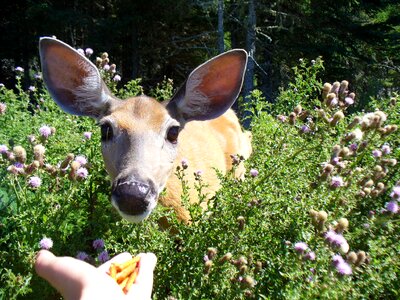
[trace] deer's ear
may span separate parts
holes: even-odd
[[[111,102],[115,101],[108,90],[101,78],[98,70],[95,65],[68,45],[56,39],[47,37],[40,39],[39,45],[42,71],[44,81],[51,95],[57,104],[65,111],[72,114],[87,116],[98,118],[105,114],[109,109]]]
[[[177,114],[179,119],[184,121],[213,119],[221,115],[229,109],[239,95],[242,85],[247,63],[247,55],[246,51],[239,49],[235,49],[227,52],[215,57],[196,68],[188,77],[184,85],[178,91],[166,107],[174,114]]]

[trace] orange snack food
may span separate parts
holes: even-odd
[[[140,263],[140,257],[137,256],[123,263],[119,264],[111,263],[109,270],[109,274],[119,285],[125,294],[127,294],[129,290],[135,281],[139,271]]]

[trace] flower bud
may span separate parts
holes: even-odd
[[[302,110],[302,106],[299,104],[294,108],[294,111],[293,111],[297,116],[301,114]]]
[[[246,265],[242,265],[241,267],[240,265],[239,272],[241,275],[242,275],[246,273],[248,268]]]
[[[204,265],[204,274],[209,274],[211,270],[213,264],[212,260],[209,260],[205,262]]]
[[[37,160],[33,161],[32,163],[25,167],[25,173],[29,175],[30,174],[31,174],[36,170],[38,169],[40,165],[39,161],[35,161]]]
[[[245,276],[241,281],[242,286],[245,288],[252,288],[254,287],[256,283],[254,279],[253,278],[249,276]]]
[[[329,174],[333,171],[334,167],[332,164],[326,164],[323,170],[324,173],[328,173]]]
[[[322,98],[325,100],[328,94],[331,90],[332,86],[330,83],[324,83],[322,93]]]
[[[39,162],[42,167],[44,163],[44,155],[46,150],[44,146],[40,144],[36,145],[35,145],[33,149],[34,153],[34,158]]]
[[[344,254],[348,253],[349,249],[349,244],[346,242],[342,243],[339,247],[339,249],[338,249],[341,254]]]
[[[337,98],[335,93],[329,93],[326,98],[326,105],[331,108],[337,105]]]
[[[317,219],[318,221],[323,223],[326,222],[326,221],[328,217],[328,216],[327,212],[323,211],[319,211],[317,214]]]
[[[352,251],[348,253],[347,256],[347,262],[351,264],[355,264],[355,262],[356,262],[358,258],[357,254],[353,251]]]
[[[374,181],[371,179],[367,180],[363,185],[363,187],[370,188],[374,185]]]
[[[339,156],[344,158],[349,156],[350,152],[349,148],[347,147],[343,147],[340,151],[338,155],[339,155]]]
[[[385,187],[384,183],[380,182],[379,181],[376,185],[376,189],[379,190],[383,190]]]
[[[207,257],[208,255],[209,259],[213,259],[216,255],[217,253],[217,249],[212,247],[209,247],[207,250]]]
[[[294,125],[296,122],[296,114],[293,112],[291,112],[289,116],[289,124]]]
[[[339,98],[342,100],[344,99],[348,92],[348,85],[349,85],[348,81],[344,80],[340,83],[339,91],[338,94],[339,94]]]
[[[349,225],[349,221],[345,218],[341,218],[340,220],[339,218],[336,228],[336,232],[338,233],[342,233],[346,230],[347,230]]]
[[[336,126],[339,121],[343,119],[344,119],[344,115],[342,111],[337,111],[333,116],[330,122],[331,127],[332,126]]]
[[[239,224],[239,229],[242,230],[244,229],[245,222],[245,218],[243,216],[239,216],[237,219],[237,220]]]
[[[340,85],[341,84],[337,81],[333,83],[332,87],[330,92],[333,93],[338,94]]]
[[[18,162],[23,163],[26,161],[26,150],[21,146],[16,146],[13,148],[13,152],[15,156],[15,160]]]
[[[359,251],[357,254],[357,261],[356,259],[355,265],[359,266],[364,263],[365,263],[367,256],[365,252],[366,251]]]
[[[357,125],[361,123],[362,118],[358,116],[357,116],[355,117],[354,117],[353,121],[348,125],[348,129],[352,129],[353,128]]]
[[[230,261],[232,258],[232,253],[228,253],[230,252],[226,253],[223,257],[220,258],[219,262],[222,263]]]
[[[255,265],[255,267],[254,272],[257,273],[261,271],[263,266],[263,265],[261,261],[257,261]]]
[[[60,165],[60,169],[66,169],[71,161],[75,158],[75,155],[73,153],[69,153],[69,155],[68,153],[65,159],[64,159]],[[79,168],[78,166],[77,170]]]

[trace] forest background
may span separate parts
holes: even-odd
[[[266,1],[260,0],[237,1],[219,0],[135,0],[58,1],[48,0],[44,1],[6,1],[0,11],[0,81],[8,87],[15,86],[14,66],[21,66],[27,75],[39,71],[38,50],[38,39],[42,36],[55,36],[76,48],[92,48],[97,56],[104,51],[110,52],[110,61],[116,63],[118,72],[122,76],[121,86],[130,80],[141,77],[145,90],[166,78],[173,78],[175,86],[179,86],[193,68],[212,56],[232,48],[245,48],[249,53],[250,57],[243,92],[246,97],[254,87],[261,90],[268,101],[273,102],[279,92],[279,87],[285,87],[290,79],[292,68],[302,58],[312,60],[322,56],[325,69],[321,77],[332,82],[338,78],[347,79],[352,85],[352,90],[362,97],[357,100],[358,108],[365,106],[371,96],[386,96],[399,89],[400,65],[400,3],[396,1],[375,1],[337,0],[333,6],[331,1],[293,0]],[[33,76],[24,76],[24,86],[28,87]]]

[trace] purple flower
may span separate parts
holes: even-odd
[[[41,249],[45,249],[47,250],[53,247],[53,243],[52,239],[45,237],[44,238],[40,240],[39,245],[39,246]]]
[[[6,145],[2,144],[1,146],[0,144],[0,154],[6,154],[8,150],[8,147]]]
[[[394,199],[399,199],[400,197],[400,186],[395,186],[392,191],[390,195],[390,197],[392,197]]]
[[[297,242],[296,244],[295,242],[294,248],[296,252],[301,253],[302,253],[308,249],[308,245],[306,243],[302,242]]]
[[[105,250],[101,252],[98,256],[98,260],[102,263],[103,263],[107,262],[110,258],[108,252]]]
[[[312,252],[308,252],[304,257],[307,261],[308,260],[314,261],[316,258],[315,252],[311,251]]]
[[[203,261],[206,262],[210,260],[207,254],[205,256],[204,254]]]
[[[109,71],[110,69],[110,65],[109,64],[105,64],[103,67],[103,68],[105,71]]]
[[[43,125],[43,126],[39,128],[39,132],[42,137],[47,138],[52,134],[51,128],[48,126],[47,125]]]
[[[354,104],[354,99],[350,97],[345,97],[345,100],[344,100],[347,106],[348,104],[348,106]]]
[[[7,106],[5,103],[0,102],[0,115],[1,115],[5,114]]]
[[[352,274],[352,270],[351,266],[347,263],[343,261],[343,262],[338,263],[336,266],[336,268],[340,275],[350,275]]]
[[[188,167],[188,163],[187,159],[183,158],[181,161],[181,165],[183,169],[186,169]]]
[[[36,91],[36,87],[34,86],[29,86],[28,90],[32,92],[35,92]]]
[[[34,75],[34,78],[37,80],[41,80],[42,78],[42,74],[38,73]]]
[[[92,133],[93,132],[84,132],[83,134],[86,140],[87,138],[87,140],[91,139]]]
[[[339,176],[333,176],[331,180],[331,187],[336,188],[340,187],[344,185],[343,179]]]
[[[301,130],[303,133],[307,133],[311,132],[311,130],[307,125],[303,125],[301,126]]]
[[[93,245],[92,243],[94,249],[96,250],[100,250],[104,248],[105,244],[104,240],[102,239],[97,239],[93,241]]]
[[[333,165],[337,165],[340,161],[340,157],[334,157],[331,161],[331,162]]]
[[[252,177],[257,177],[259,174],[258,170],[254,169],[251,169],[249,172]]]
[[[341,263],[344,263],[345,262],[341,255],[337,254],[332,257],[332,262],[335,267]]]
[[[38,188],[41,184],[42,182],[40,178],[36,176],[32,176],[32,178],[31,176],[28,182],[29,186],[31,186],[33,188]]]
[[[121,76],[119,75],[115,75],[113,79],[114,82],[118,82],[121,81]]]
[[[277,118],[279,121],[283,123],[286,122],[287,118],[286,116],[282,115],[278,115]]]
[[[195,172],[195,176],[197,177],[201,177],[203,173],[203,171],[202,170],[198,170]]]
[[[358,145],[354,143],[350,145],[349,148],[350,150],[355,151],[358,149]]]
[[[382,146],[381,149],[383,154],[387,155],[391,153],[391,149],[389,145],[386,144]]]
[[[79,156],[76,156],[75,161],[79,162],[81,166],[82,165],[83,166],[87,164],[87,160],[85,156],[81,155],[77,155]]]
[[[86,56],[89,57],[93,54],[94,50],[93,52],[93,49],[89,48],[86,48],[85,51]]]
[[[21,72],[20,73],[24,72],[24,69],[21,67],[19,66],[15,68],[16,73],[17,72]]]
[[[83,49],[80,48],[76,50],[77,52],[83,56],[85,55],[85,53]]]
[[[387,203],[386,206],[387,211],[388,211],[395,214],[398,212],[399,208],[397,201],[391,201]]]
[[[323,235],[325,235],[325,239],[330,243],[332,243],[332,242],[337,234],[335,231],[331,230],[330,230]]]
[[[376,158],[378,158],[382,156],[382,152],[380,150],[376,149],[372,151],[372,155]]]
[[[78,177],[83,179],[87,178],[88,174],[88,170],[86,168],[82,167],[80,168],[76,171],[76,173]]]
[[[346,243],[347,243],[346,239],[342,236],[344,235],[339,234],[335,234],[333,237],[332,241],[331,243],[336,246],[340,246],[345,244]]]
[[[84,261],[88,259],[89,255],[85,252],[81,251],[82,252],[78,252],[76,256],[77,259]]]

